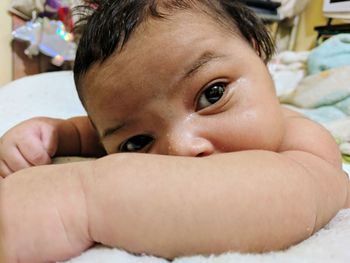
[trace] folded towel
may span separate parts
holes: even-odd
[[[308,62],[308,66],[309,74],[314,74],[330,69],[350,65],[350,34],[339,34],[332,37],[324,42],[318,47],[312,50],[310,54]]]
[[[316,107],[333,105],[343,100],[348,98],[350,95],[350,66],[347,66],[322,72],[321,73],[309,76],[300,81],[295,91],[283,100],[284,103],[288,103],[298,107],[305,108],[316,108]]]

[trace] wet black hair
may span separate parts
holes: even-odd
[[[121,50],[137,27],[148,18],[163,19],[170,15],[172,11],[189,9],[194,8],[200,8],[210,15],[215,17],[217,21],[223,22],[231,27],[236,32],[238,31],[256,50],[258,55],[266,62],[270,59],[274,52],[274,46],[270,36],[261,20],[239,0],[85,0],[86,4],[77,8],[78,14],[81,18],[76,25],[77,30],[81,32],[81,36],[78,47],[74,67],[74,79],[80,99],[84,102],[82,95],[81,81],[84,76],[91,66],[97,63],[102,63],[113,54]]]

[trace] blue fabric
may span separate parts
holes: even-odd
[[[308,59],[308,70],[310,75],[318,73],[326,70],[343,66],[350,65],[350,34],[339,34],[334,36],[327,40],[318,47],[314,49],[311,52]]]
[[[346,118],[347,116],[344,112],[337,108],[332,106],[323,106],[325,107],[321,107],[313,109],[299,109],[299,113],[300,112],[310,119],[321,124],[325,124],[338,120]]]

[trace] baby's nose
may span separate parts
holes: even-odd
[[[167,154],[170,155],[180,156],[197,157],[202,157],[210,155],[214,153],[214,147],[210,141],[204,137],[196,135],[188,131],[181,132],[177,131],[167,135]]]

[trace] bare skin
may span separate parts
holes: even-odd
[[[36,119],[11,130],[0,139],[0,170],[3,178],[0,184],[2,225],[5,231],[1,237],[4,242],[9,262],[42,262],[67,259],[82,252],[96,242],[138,253],[146,253],[169,258],[185,255],[219,253],[228,251],[259,252],[283,249],[303,240],[322,227],[341,209],[349,206],[349,182],[341,167],[340,153],[336,144],[328,132],[320,126],[279,105],[271,79],[264,64],[250,45],[239,36],[222,28],[210,18],[199,13],[180,11],[164,22],[151,20],[139,27],[119,55],[110,57],[104,64],[92,66],[83,81],[87,110],[97,132],[86,117],[68,120]],[[104,148],[109,155],[94,161],[61,165],[39,166],[28,169],[21,169],[41,162],[27,156],[24,143],[18,146],[18,129],[28,132],[27,137],[40,142],[29,147],[43,149],[43,164],[50,162],[50,156],[60,154],[102,155],[103,151],[97,139],[101,139]],[[206,90],[225,90],[215,101]],[[137,149],[140,153],[123,153]]]

